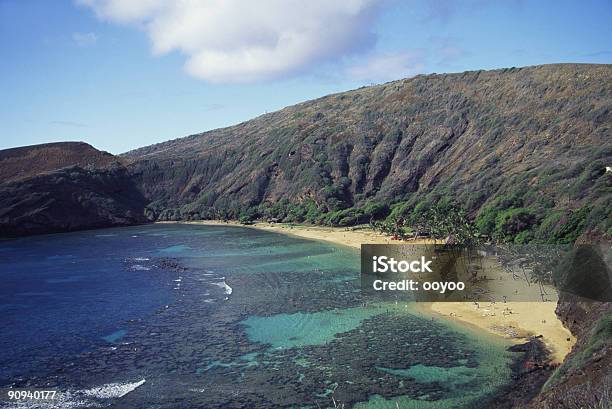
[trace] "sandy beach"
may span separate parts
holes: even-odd
[[[540,302],[511,302],[503,303],[441,302],[417,303],[421,313],[434,315],[435,317],[455,321],[472,326],[509,339],[517,343],[524,342],[528,336],[540,336],[551,352],[554,360],[560,363],[570,351],[575,342],[575,338],[571,334],[562,324],[555,314],[556,301]],[[235,222],[211,221],[191,221],[182,223],[213,225],[234,225],[281,233],[314,240],[326,241],[359,249],[361,244],[398,244],[402,243],[366,228],[339,228],[262,223],[245,226]],[[510,286],[522,292],[533,291],[523,279],[512,278],[510,274],[502,274],[492,278],[495,286]],[[405,244],[422,244],[426,241],[409,241]]]
[[[181,223],[194,224],[217,225],[234,225],[244,227],[255,228],[261,230],[271,231],[295,236],[308,239],[331,242],[335,244],[339,244],[359,249],[362,244],[394,244],[398,243],[390,238],[366,228],[355,229],[349,228],[338,228],[314,226],[293,225],[277,223],[267,223],[261,222],[251,225],[244,225],[237,222],[209,221],[188,221]],[[414,244],[419,242],[410,242]]]
[[[435,303],[418,303],[423,308],[428,308],[436,313],[449,319],[465,322],[501,336],[521,342],[527,337],[541,335],[544,342],[552,354],[554,361],[561,363],[576,341],[573,335],[561,323],[555,313],[556,302],[509,302],[504,304],[498,303],[493,305],[481,303],[478,308],[472,302],[437,302]],[[513,314],[503,314],[506,307]]]

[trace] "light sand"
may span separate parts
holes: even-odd
[[[558,298],[556,290],[552,287],[546,286],[545,301],[512,301],[504,302],[498,298],[495,303],[487,302],[445,302],[423,303],[419,304],[428,304],[429,309],[450,319],[466,322],[478,327],[514,340],[523,341],[526,337],[542,335],[542,339],[552,354],[552,358],[558,362],[562,362],[564,358],[570,351],[575,342],[575,337],[562,325],[555,312]],[[487,277],[480,286],[487,289],[492,294],[519,294],[521,300],[540,300],[540,289],[536,284],[528,282],[519,270],[515,276],[504,271],[493,257],[483,259],[483,267]]]
[[[419,303],[419,310],[425,314],[434,314],[438,317],[467,324],[513,340],[518,343],[523,341],[529,336],[542,335],[542,339],[550,350],[555,361],[561,362],[575,344],[575,339],[559,320],[555,313],[556,302],[552,296],[553,301],[543,302],[526,302],[510,301],[506,303],[498,302],[494,304],[481,302],[477,305],[471,302],[441,302]],[[361,244],[422,244],[426,241],[417,241],[399,242],[366,228],[361,229],[302,226],[283,224],[257,223],[253,225],[245,226],[235,222],[209,221],[192,221],[183,223],[213,225],[234,225],[281,233],[309,239],[326,241],[359,249]],[[513,278],[507,274],[490,277],[491,288],[498,286],[517,289],[522,294],[535,290],[534,286],[530,287],[523,278]],[[551,295],[553,290],[549,288]]]
[[[472,302],[436,302],[434,303],[420,303],[421,308],[428,308],[444,317],[468,323],[496,334],[521,342],[527,337],[533,335],[542,335],[542,339],[552,354],[553,359],[558,362],[562,362],[564,358],[570,351],[575,342],[575,338],[571,334],[561,323],[555,313],[556,302],[514,302],[490,304],[480,302],[478,308]],[[504,313],[505,308],[513,314]]]
[[[192,224],[217,225],[234,225],[281,233],[314,240],[326,241],[359,249],[362,244],[396,244],[400,242],[391,240],[391,238],[365,228],[359,229],[311,226],[295,225],[275,223],[265,223],[261,222],[251,225],[243,225],[237,222],[209,221],[189,221],[183,223]],[[413,244],[418,242],[409,242]]]

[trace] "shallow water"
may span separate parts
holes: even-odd
[[[86,407],[94,405],[131,408],[213,407],[328,407],[339,401],[348,407],[391,408],[426,407],[474,407],[510,380],[508,344],[489,336],[423,316],[410,305],[369,300],[359,292],[359,252],[349,248],[233,226],[153,225],[34,237],[0,242],[0,307],[6,324],[0,336],[0,386],[55,388],[63,393],[61,407]]]

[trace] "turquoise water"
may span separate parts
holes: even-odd
[[[457,366],[443,367],[418,364],[403,369],[377,368],[384,372],[388,372],[400,378],[411,378],[422,384],[443,383],[448,387],[448,395],[441,399],[430,400],[427,394],[386,399],[380,396],[373,396],[366,402],[357,404],[355,408],[368,409],[390,409],[399,407],[403,409],[438,409],[472,407],[488,407],[489,403],[480,406],[482,397],[493,393],[507,383],[511,373],[507,363],[513,355],[506,351],[507,343],[490,335],[464,328],[453,323],[448,323],[455,331],[464,335],[467,342],[474,347],[477,354],[478,366],[472,367],[465,366],[460,360]]]
[[[386,303],[369,299],[359,291],[359,253],[353,249],[245,228],[229,226],[154,225],[25,238],[0,243],[0,307],[6,324],[0,339],[0,386],[42,387],[50,385],[71,395],[69,405],[101,406],[174,408],[179,400],[182,407],[224,408],[229,407],[333,407],[333,402],[360,408],[469,408],[485,405],[498,389],[510,381],[508,345],[499,339],[427,316],[409,304]],[[92,394],[91,390],[131,390],[126,395]]]
[[[336,309],[311,313],[278,314],[270,317],[250,317],[242,323],[246,326],[246,332],[250,340],[260,343],[269,344],[274,348],[284,348],[301,347],[307,345],[321,345],[333,340],[337,334],[349,331],[358,327],[364,319],[380,314],[382,312],[373,308],[355,307],[354,308]]]

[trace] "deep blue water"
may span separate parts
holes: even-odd
[[[152,225],[33,237],[0,242],[0,309],[3,323],[0,338],[0,386],[51,387],[63,392],[62,400],[53,405],[28,407],[87,407],[93,405],[124,407],[316,407],[330,404],[331,398],[362,407],[395,407],[396,400],[406,407],[471,407],[475,401],[489,395],[510,379],[505,343],[420,317],[409,305],[367,303],[359,293],[357,250],[234,226]]]
[[[150,256],[159,247],[164,246],[163,237],[128,229],[116,229],[33,237],[0,243],[0,309],[4,321],[0,344],[0,361],[6,364],[0,366],[0,379],[18,375],[43,364],[46,357],[61,354],[71,354],[100,343],[104,337],[120,330],[127,320],[145,316],[172,299],[171,276],[160,271],[128,271],[125,267],[130,259]]]

